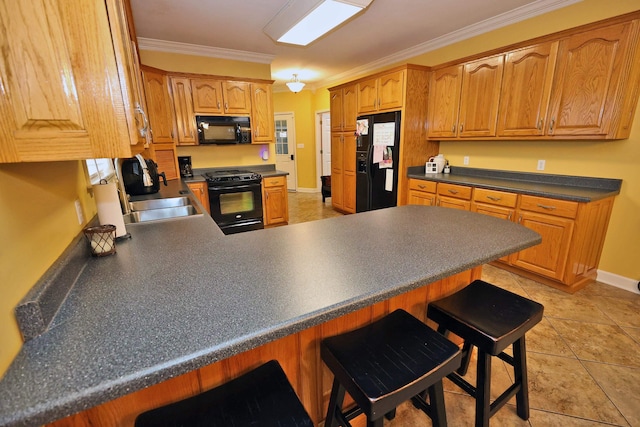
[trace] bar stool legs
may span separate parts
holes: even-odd
[[[322,359],[335,376],[324,427],[351,426],[349,421],[361,414],[367,416],[367,427],[382,427],[384,418],[393,418],[396,406],[408,399],[431,418],[434,426],[446,427],[446,417],[442,378],[459,367],[462,354],[457,346],[419,320],[402,310],[397,310],[379,320],[356,330],[324,339],[321,344]],[[344,411],[343,402],[346,391],[356,402],[355,408]],[[429,403],[424,399],[429,395]]]
[[[461,368],[446,376],[476,400],[476,427],[488,427],[490,418],[515,395],[518,416],[526,421],[529,417],[529,407],[525,333],[539,322],[542,318],[544,307],[540,304],[480,280],[476,280],[468,286],[454,294],[429,304],[427,316],[438,324],[438,332],[445,334],[450,331],[464,339]],[[491,359],[495,356],[514,367],[514,383],[508,388],[492,403],[490,394],[491,386]],[[473,346],[477,348],[477,378],[475,387],[461,377],[466,374]],[[512,345],[513,356],[508,355],[502,350]]]

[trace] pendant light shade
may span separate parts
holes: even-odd
[[[286,84],[293,93],[297,93],[301,91],[305,85],[305,83],[299,81],[297,74],[293,74],[293,78],[288,82]]]

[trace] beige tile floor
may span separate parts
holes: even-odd
[[[571,295],[488,265],[483,268],[483,279],[516,293],[540,302],[545,308],[544,319],[527,334],[527,354],[531,415],[528,421],[521,420],[515,413],[515,398],[491,418],[491,427],[529,426],[534,427],[561,426],[575,427],[620,426],[640,426],[640,295],[597,282]],[[290,223],[302,222],[341,215],[332,209],[330,198],[323,204],[320,194],[289,193]],[[445,398],[449,426],[472,426],[474,418],[474,401],[449,381],[445,380]],[[385,422],[385,427],[418,427],[431,425],[429,418],[409,404],[403,404],[393,422]],[[498,360],[493,363],[492,395],[496,396],[510,384],[513,373],[503,361]],[[473,384],[475,378],[474,369],[470,369],[468,375]]]

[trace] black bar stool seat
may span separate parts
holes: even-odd
[[[402,310],[397,310],[377,321],[355,330],[324,339],[321,344],[321,357],[335,376],[324,427],[350,426],[348,421],[363,413],[367,416],[367,426],[382,427],[384,415],[392,419],[398,404],[411,399],[414,405],[425,412],[432,420],[433,426],[446,426],[446,418],[442,379],[460,366],[461,354],[459,347],[414,317]],[[358,405],[349,411],[343,411],[343,402],[346,390]],[[423,397],[429,394],[429,404]]]
[[[476,426],[488,426],[490,417],[516,394],[517,414],[524,420],[529,419],[529,410],[526,356],[525,333],[542,320],[544,306],[538,303],[480,280],[476,280],[462,290],[428,305],[427,317],[438,323],[438,331],[443,334],[453,332],[464,340],[462,364],[458,371],[447,375],[450,380],[476,399]],[[490,402],[491,356],[496,356],[513,366],[515,380],[513,385],[506,390],[492,403]],[[477,364],[477,379],[475,387],[461,377],[466,374],[474,345],[478,349]],[[512,344],[513,356],[502,352]]]
[[[216,388],[204,392],[192,397],[140,414],[135,421],[135,427],[170,426],[249,427],[313,427],[314,425],[294,391],[281,367],[277,361],[272,360],[249,372]]]

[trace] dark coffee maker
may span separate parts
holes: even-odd
[[[181,177],[186,178],[194,177],[193,176],[193,172],[192,167],[191,156],[178,156],[178,160],[180,173]]]

